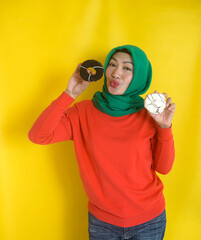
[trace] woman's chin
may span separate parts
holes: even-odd
[[[114,89],[108,89],[109,93],[113,95],[122,95],[119,93],[120,92]]]
[[[123,90],[122,92],[121,89],[111,87],[110,85],[108,88],[109,93],[113,95],[122,95],[123,94]]]

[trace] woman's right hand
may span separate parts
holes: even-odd
[[[75,99],[88,87],[89,83],[89,82],[86,81],[81,78],[80,73],[80,69],[81,63],[79,64],[78,65],[76,69],[72,75],[69,81],[67,89],[64,91],[68,94]]]

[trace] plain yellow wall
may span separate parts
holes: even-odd
[[[141,47],[147,54],[152,64],[153,70],[153,81],[148,93],[152,92],[156,89],[160,92],[167,92],[176,104],[176,111],[173,124],[176,152],[175,164],[170,174],[161,177],[164,183],[167,206],[167,223],[166,240],[196,240],[201,239],[201,127],[200,97],[201,33],[201,0],[140,1],[118,0],[87,0],[83,1],[45,0],[0,0],[0,107],[0,204],[0,240],[61,240],[70,239],[75,240],[88,239],[87,226],[87,201],[79,175],[72,142],[64,142],[46,146],[35,145],[29,141],[27,135],[30,128],[42,110],[50,104],[66,87],[69,79],[77,64],[87,59],[93,58],[103,63],[107,54],[111,48],[124,44],[132,44]],[[101,90],[103,81],[92,83],[78,100],[91,99],[95,91]]]

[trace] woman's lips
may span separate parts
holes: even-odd
[[[119,83],[117,81],[113,80],[110,82],[110,86],[115,88],[119,86]]]

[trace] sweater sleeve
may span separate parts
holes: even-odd
[[[157,125],[156,133],[154,137],[151,141],[152,145],[153,157],[153,163],[152,168],[156,171],[162,174],[166,174],[169,173],[172,168],[174,162],[175,154],[174,142],[173,137],[172,130],[172,126],[169,128],[161,128],[158,126]]]
[[[71,97],[65,92],[64,92],[55,100],[43,111],[34,124],[30,130],[28,134],[29,139],[34,143],[44,145],[67,140],[72,140],[72,129],[70,120],[68,115],[66,111],[69,106],[73,103],[74,99]]]

